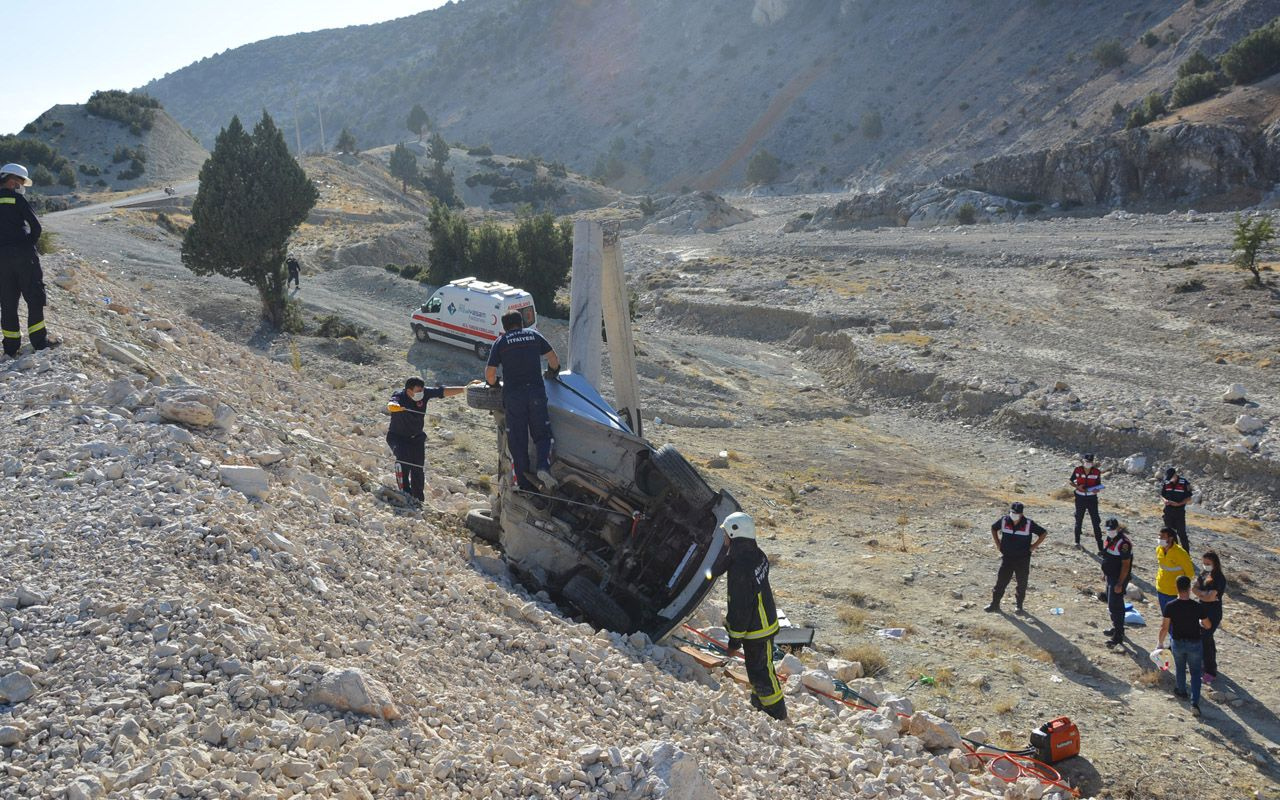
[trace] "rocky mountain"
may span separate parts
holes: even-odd
[[[52,107],[24,128],[17,138],[37,140],[46,144],[71,165],[76,178],[76,186],[67,186],[56,183],[37,189],[40,194],[54,194],[82,190],[125,190],[140,186],[188,180],[196,176],[209,153],[198,140],[178,123],[161,107],[147,109],[147,126],[93,113],[94,106],[87,104],[60,104]]]
[[[742,183],[749,158],[763,148],[781,159],[780,180],[791,188],[873,186],[888,177],[930,181],[990,157],[1084,142],[1123,127],[1123,114],[1151,91],[1171,88],[1179,65],[1198,50],[1214,57],[1277,13],[1270,0],[1080,0],[1070,3],[1017,0],[906,0],[894,4],[867,0],[595,0],[470,0],[381,24],[268,39],[208,58],[155,81],[145,87],[208,144],[233,113],[251,117],[265,107],[309,149],[320,145],[320,115],[330,140],[345,125],[364,143],[389,143],[406,137],[405,118],[418,102],[448,139],[564,162],[570,169],[606,175],[621,189],[712,188]]]

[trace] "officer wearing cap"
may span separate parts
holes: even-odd
[[[992,524],[991,531],[994,544],[1002,558],[993,592],[992,603],[983,610],[989,612],[1001,612],[1000,604],[1011,577],[1016,577],[1016,612],[1020,615],[1025,614],[1024,603],[1029,575],[1031,554],[1045,539],[1048,531],[1024,515],[1024,505],[1020,502],[1013,502],[1010,507],[1010,511]]]
[[[1163,514],[1164,525],[1172,529],[1176,535],[1183,549],[1189,552],[1189,542],[1186,527],[1186,507],[1192,500],[1193,490],[1189,481],[1178,474],[1176,467],[1170,466],[1166,470],[1160,493],[1164,503]]]
[[[1127,529],[1115,518],[1109,518],[1105,524],[1107,536],[1102,549],[1102,569],[1106,582],[1106,595],[1112,628],[1104,632],[1109,638],[1106,645],[1111,646],[1121,644],[1124,640],[1124,626],[1126,610],[1126,588],[1131,575],[1132,555],[1132,544],[1129,538]]]
[[[739,511],[728,515],[720,526],[730,540],[727,564],[718,567],[713,577],[727,571],[728,610],[725,626],[728,632],[730,656],[741,647],[749,681],[752,688],[751,705],[778,720],[788,719],[782,687],[773,668],[773,639],[779,628],[776,610],[769,580],[769,561],[756,542],[754,522],[750,516]]]
[[[3,354],[15,357],[21,345],[21,331],[18,311],[20,299],[25,301],[27,308],[27,334],[34,350],[40,350],[49,346],[43,312],[46,297],[37,245],[42,232],[41,225],[24,196],[26,187],[33,185],[24,166],[10,162],[0,167],[0,337],[3,341]]]
[[[1098,495],[1103,488],[1101,472],[1095,464],[1095,459],[1093,453],[1085,453],[1082,458],[1081,463],[1074,468],[1068,483],[1073,488],[1075,503],[1075,520],[1074,535],[1076,547],[1081,547],[1082,522],[1086,513],[1090,516],[1098,552],[1103,551],[1103,540],[1099,514]]]
[[[536,450],[536,474],[545,492],[554,489],[559,483],[550,473],[552,437],[541,360],[545,354],[548,366],[545,376],[553,380],[560,371],[560,362],[557,354],[548,341],[536,330],[524,328],[521,312],[512,310],[501,317],[504,333],[492,346],[485,369],[485,382],[492,387],[498,383],[498,367],[502,369],[502,396],[508,445],[518,488],[535,492],[537,488],[529,476],[528,440],[532,437]]]

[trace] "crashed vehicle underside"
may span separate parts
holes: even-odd
[[[729,492],[714,490],[677,450],[668,444],[657,449],[633,431],[586,379],[567,371],[545,382],[554,441],[552,472],[559,486],[538,494],[519,491],[514,480],[499,389],[474,384],[466,389],[469,406],[493,412],[498,429],[499,477],[488,510],[477,509],[468,516],[468,525],[476,534],[500,546],[517,576],[533,590],[545,589],[576,607],[591,624],[621,632],[641,631],[658,641],[689,616],[713,587],[712,571],[727,552],[727,538],[717,527],[727,515],[741,509]]]

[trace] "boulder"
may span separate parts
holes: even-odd
[[[655,795],[664,796],[673,800],[715,800],[721,796],[708,779],[704,776],[696,759],[693,755],[680,749],[669,742],[661,742],[652,747],[648,760],[648,771],[650,775],[665,783],[667,791],[663,793],[655,792]]]
[[[213,394],[197,387],[182,387],[158,392],[156,400],[156,410],[164,419],[190,426],[205,427],[215,424],[220,403]]]
[[[9,673],[0,679],[0,702],[12,704],[25,701],[35,694],[36,688],[30,677],[19,671]]]
[[[788,653],[783,658],[776,666],[775,671],[780,676],[788,676],[800,674],[804,672],[804,665],[794,654]]]
[[[820,670],[806,670],[801,675],[800,679],[803,686],[813,690],[837,697],[841,696],[834,684],[830,675]]]
[[[128,367],[150,378],[155,378],[160,375],[159,371],[145,359],[146,352],[134,345],[97,336],[95,340],[95,347],[99,353]]]
[[[826,663],[826,671],[837,679],[846,683],[863,677],[863,667],[861,663],[856,661],[849,661],[842,659],[829,659]]]
[[[951,723],[925,711],[920,711],[912,715],[908,723],[907,732],[920,738],[925,747],[931,750],[944,749],[949,749],[962,746],[962,740],[957,730]]]
[[[1235,429],[1242,434],[1250,434],[1258,432],[1266,427],[1266,422],[1252,415],[1239,415],[1234,424]]]
[[[858,724],[864,736],[877,740],[883,745],[887,745],[897,737],[899,730],[899,725],[896,720],[888,718],[885,712],[870,712],[860,719]]]
[[[1126,473],[1133,475],[1144,475],[1147,469],[1148,461],[1147,456],[1140,454],[1134,454],[1125,458],[1123,462],[1123,467]]]
[[[1244,404],[1247,400],[1247,395],[1246,388],[1243,384],[1237,383],[1227,388],[1224,392],[1221,397],[1222,402],[1237,404]]]
[[[339,711],[348,711],[378,717],[385,720],[396,720],[401,716],[386,688],[359,669],[350,668],[339,670],[332,670],[324,674],[309,695],[309,703],[327,706]]]
[[[49,601],[48,595],[20,584],[17,589],[16,595],[18,608],[23,608],[36,605],[46,605]]]
[[[223,484],[253,499],[265,499],[270,487],[268,473],[259,467],[238,465],[218,465],[219,478]]]
[[[13,725],[4,725],[0,727],[0,747],[12,747],[24,741],[26,737],[26,733],[23,728]]]

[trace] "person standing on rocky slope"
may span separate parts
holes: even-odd
[[[1188,480],[1180,475],[1175,467],[1169,466],[1166,471],[1160,494],[1164,502],[1163,515],[1163,522],[1175,532],[1182,547],[1186,552],[1190,550],[1186,524],[1186,506],[1192,501],[1193,489]]]
[[[1001,562],[993,591],[992,602],[983,610],[990,613],[1001,611],[1000,604],[1011,577],[1016,577],[1016,614],[1025,615],[1024,603],[1029,576],[1031,554],[1045,539],[1048,531],[1024,515],[1024,505],[1020,502],[1013,502],[1010,507],[1010,512],[991,525],[992,537],[997,550],[1001,555]],[[1032,535],[1038,537],[1032,542]]]
[[[295,256],[291,255],[286,259],[286,265],[288,273],[288,277],[286,283],[286,288],[289,283],[293,283],[295,288],[300,290],[300,264],[298,260]]]
[[[1123,643],[1124,637],[1126,590],[1131,573],[1132,559],[1132,544],[1128,536],[1127,528],[1115,518],[1110,518],[1105,522],[1108,534],[1102,549],[1102,570],[1106,580],[1106,592],[1109,614],[1113,627],[1105,632],[1108,637],[1107,646],[1114,646]]]
[[[1177,541],[1173,529],[1166,525],[1160,529],[1159,545],[1156,549],[1156,557],[1158,568],[1155,583],[1159,605],[1162,610],[1177,597],[1177,580],[1182,577],[1191,578],[1195,573],[1190,555]]]
[[[751,705],[778,720],[788,719],[783,691],[773,667],[773,640],[779,629],[775,605],[769,581],[769,561],[756,542],[754,521],[747,513],[735,512],[728,515],[720,526],[729,538],[729,551],[726,565],[720,570],[728,573],[727,584],[728,606],[725,626],[729,637],[729,655],[733,656],[741,647],[749,682],[752,688]]]
[[[37,246],[43,229],[24,195],[26,187],[33,184],[24,166],[10,162],[0,168],[0,336],[3,340],[3,353],[10,357],[16,356],[21,345],[21,331],[18,311],[20,298],[27,304],[27,334],[34,350],[41,350],[49,345],[43,312],[46,296]]]
[[[1203,633],[1212,627],[1208,612],[1203,605],[1189,596],[1192,582],[1189,576],[1183,575],[1176,579],[1177,596],[1162,609],[1163,620],[1156,645],[1163,647],[1167,637],[1171,637],[1169,644],[1175,663],[1175,695],[1182,698],[1189,698],[1193,715],[1200,716],[1201,710],[1199,705],[1203,663]],[[1186,684],[1186,674],[1189,670],[1191,678],[1189,693]]]
[[[1093,453],[1085,453],[1080,463],[1074,469],[1068,482],[1074,491],[1075,511],[1074,537],[1077,548],[1081,546],[1082,525],[1085,514],[1089,515],[1098,552],[1103,552],[1103,537],[1100,523],[1098,494],[1103,488],[1101,472],[1095,464],[1095,459]]]
[[[446,387],[442,385],[426,388],[423,379],[415,376],[406,380],[403,390],[394,393],[387,404],[390,421],[386,439],[396,459],[396,474],[399,488],[417,503],[425,502],[425,445],[426,437],[424,429],[428,399],[456,396],[466,389],[462,386]]]
[[[559,484],[550,473],[552,436],[541,359],[545,354],[548,366],[546,374],[552,378],[560,372],[559,357],[548,341],[537,331],[524,328],[521,312],[513,311],[501,316],[504,333],[492,346],[484,373],[485,382],[491,387],[497,385],[499,366],[502,370],[503,387],[502,396],[508,445],[518,488],[527,491],[537,491],[528,474],[529,466],[528,441],[531,436],[536,448],[536,474],[545,491],[553,490]]]
[[[1227,588],[1227,580],[1221,566],[1220,559],[1216,551],[1206,551],[1202,557],[1203,570],[1197,578],[1192,591],[1208,613],[1211,625],[1202,635],[1204,661],[1203,668],[1203,681],[1210,683],[1216,680],[1218,671],[1216,645],[1214,635],[1221,623],[1223,613],[1222,600]]]

